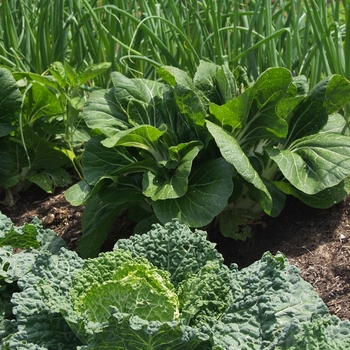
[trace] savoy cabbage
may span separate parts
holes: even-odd
[[[0,244],[17,243],[25,238],[29,244],[19,255],[28,262],[24,265],[10,250],[10,246],[3,246],[0,258],[0,292],[2,298],[0,304],[0,329],[1,349],[30,349],[34,350],[65,349],[231,349],[350,349],[350,323],[330,315],[326,306],[309,284],[301,278],[298,270],[280,253],[275,256],[266,252],[261,259],[250,266],[241,270],[234,264],[228,267],[224,264],[223,258],[206,238],[206,233],[197,229],[194,233],[186,226],[175,220],[163,226],[157,224],[147,233],[119,240],[111,252],[101,253],[98,257],[85,260],[56,241],[54,245],[45,243],[54,239],[41,240],[43,230],[37,221],[29,227],[13,228],[7,218],[0,215]],[[40,243],[33,246],[34,238]]]

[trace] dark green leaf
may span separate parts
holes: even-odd
[[[164,223],[170,221],[174,218],[178,218],[180,222],[192,227],[201,227],[211,222],[226,206],[233,189],[232,181],[233,171],[233,167],[222,158],[218,158],[204,162],[194,168],[189,179],[189,184],[188,189],[185,195],[177,199],[161,200],[155,201],[152,205],[156,215],[159,220]]]

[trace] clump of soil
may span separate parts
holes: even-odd
[[[331,208],[322,210],[311,208],[293,198],[288,199],[284,210],[277,218],[263,217],[261,223],[253,226],[251,239],[245,242],[239,242],[222,236],[215,232],[208,232],[209,239],[218,244],[217,248],[223,255],[227,264],[237,263],[240,268],[248,265],[259,259],[266,250],[274,254],[278,251],[284,253],[291,263],[300,269],[302,277],[311,284],[327,305],[331,313],[343,319],[350,319],[350,196]],[[8,207],[0,204],[0,211],[12,219],[15,225],[22,225],[36,217],[41,219],[45,228],[49,228],[53,230],[66,241],[70,249],[77,250],[77,245],[82,233],[81,222],[83,207],[73,207],[64,199],[64,190],[57,190],[55,194],[49,195],[33,185],[28,191],[22,193],[14,207]],[[127,213],[123,212],[116,218],[103,250],[111,250],[116,240],[122,237],[128,237],[132,232],[134,225],[127,217]]]

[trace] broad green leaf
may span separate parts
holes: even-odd
[[[19,118],[15,115],[20,111],[22,102],[22,97],[15,80],[11,74],[10,71],[4,68],[0,68],[0,137],[6,136],[12,132],[16,128],[12,123]]]
[[[240,98],[238,97],[220,106],[213,103],[210,104],[209,107],[210,112],[215,118],[221,126],[229,131],[234,134],[236,134],[239,132],[237,130],[242,128],[242,118],[245,112],[246,105],[243,97]]]
[[[350,135],[348,122],[343,115],[342,115],[338,113],[334,113],[330,115],[329,116],[328,121],[320,131],[320,133],[324,133],[325,132],[330,133],[341,134],[349,136]]]
[[[93,257],[97,256],[108,234],[110,228],[118,213],[122,211],[125,207],[106,203],[103,203],[95,194],[86,204],[82,219],[82,223],[83,235],[79,242],[78,247],[80,255],[84,258]]]
[[[92,92],[83,109],[83,116],[85,122],[89,128],[98,130],[106,136],[110,137],[117,133],[118,131],[127,129],[131,127],[125,114],[121,109],[115,98],[113,90],[97,90]]]
[[[81,71],[78,71],[78,84],[80,85],[85,83],[97,76],[105,72],[111,67],[111,63],[107,62],[103,62],[101,63],[88,66]]]
[[[338,112],[342,108],[349,103],[350,99],[350,82],[345,78],[339,75],[332,75],[329,79],[329,81],[325,95],[325,99],[324,104],[328,114],[333,114],[331,113]]]
[[[313,87],[302,101],[297,105],[289,118],[289,129],[286,143],[286,147],[295,140],[319,132],[327,122],[328,118],[327,110],[325,106],[326,94],[329,93],[328,88],[330,77],[323,80]],[[331,104],[331,99],[329,99],[328,104]],[[332,98],[336,98],[333,95]]]
[[[86,180],[81,180],[69,188],[65,191],[65,196],[66,200],[72,204],[74,206],[78,206],[83,204],[89,196],[92,190],[90,185],[89,184]]]
[[[121,111],[123,111],[127,117],[130,124],[134,126],[147,124],[156,127],[160,126],[163,122],[158,106],[164,94],[169,88],[162,83],[155,81],[151,81],[144,79],[130,79],[117,72],[112,72],[111,77],[114,88],[114,97]]]
[[[174,89],[176,98],[176,102],[182,115],[185,117],[187,122],[194,128],[196,128],[196,126],[203,127],[205,123],[206,111],[206,107],[203,102],[202,98],[195,92],[189,88],[185,86],[181,85],[176,85]]]
[[[170,147],[169,152],[170,157],[176,165],[176,169],[168,169],[165,167],[157,173],[150,171],[146,172],[143,177],[143,194],[148,197],[149,197],[154,201],[178,198],[184,195],[188,188],[188,179],[192,168],[192,164],[202,147],[201,143],[194,141],[188,143]]]
[[[111,72],[111,78],[114,88],[114,92],[117,103],[121,105],[126,110],[128,105],[130,101],[138,101],[146,103],[150,100],[151,96],[150,94],[145,95],[143,90],[140,90],[139,85],[136,79],[131,79],[118,72]]]
[[[225,64],[216,71],[216,77],[215,75],[217,88],[222,100],[222,103],[232,100],[236,95],[237,85],[233,74],[230,70],[226,64]]]
[[[101,178],[108,177],[116,172],[124,166],[129,164],[133,162],[133,158],[125,151],[122,149],[108,148],[102,145],[101,141],[103,138],[99,136],[91,138],[86,144],[82,159],[83,167],[84,177],[90,185],[96,184]]]
[[[67,82],[69,86],[74,87],[78,86],[79,84],[77,71],[66,62],[64,62],[64,68],[67,79]]]
[[[236,84],[233,73],[229,69],[227,64],[219,66],[211,62],[201,60],[193,79],[193,82],[196,88],[204,95],[205,99],[209,102],[213,102],[221,105],[227,101],[232,100],[236,95]]]
[[[71,184],[71,177],[65,169],[61,168],[56,169],[46,169],[37,173],[31,174],[26,176],[26,178],[40,187],[48,193],[53,193],[55,188],[58,187],[64,188]]]
[[[159,76],[168,83],[168,84],[174,88],[177,84],[187,86],[193,90],[194,90],[194,85],[190,76],[184,71],[176,67],[168,66],[162,66],[158,71]]]
[[[292,78],[291,74],[289,70],[284,68],[269,68],[259,76],[259,77],[252,87],[254,91],[254,99],[256,102],[256,108],[259,110],[265,107],[278,102],[285,96],[292,82]]]
[[[122,176],[117,179],[119,180],[112,183],[107,181],[102,185],[98,192],[98,196],[104,203],[108,204],[108,203],[116,205],[123,205],[126,203],[142,202],[144,199],[144,195],[142,194],[141,181],[141,176]]]
[[[301,191],[297,189],[289,183],[284,181],[278,181],[274,182],[275,186],[286,194],[291,195],[299,199],[303,202],[309,206],[316,208],[323,209],[329,208],[338,203],[348,196],[350,192],[350,178],[348,177],[342,181],[338,184],[333,187],[327,188],[315,194],[310,195]]]
[[[165,66],[159,69],[159,73],[160,77],[169,83],[174,89],[175,97],[177,105],[181,113],[188,123],[195,129],[199,126],[200,127],[204,126],[206,114],[206,105],[208,102],[204,100],[203,93],[197,90],[191,78],[185,72],[178,68],[174,67]]]
[[[60,89],[60,86],[55,78],[51,75],[42,75],[30,72],[15,72],[13,75],[17,81],[21,79],[25,79],[29,81],[29,82],[34,81],[43,85],[47,87],[50,87],[57,91],[61,90]]]
[[[208,101],[213,102],[218,104],[222,104],[231,99],[235,96],[236,92],[236,86],[233,74],[226,65],[221,67],[211,62],[208,62],[201,60],[193,79],[193,82],[195,86],[204,96]]]
[[[163,223],[170,221],[174,218],[178,218],[180,222],[192,227],[201,227],[211,222],[226,206],[233,189],[232,181],[233,171],[233,167],[222,158],[218,158],[204,162],[194,168],[190,174],[188,189],[185,195],[179,198],[166,200],[153,201],[152,206],[157,217]]]
[[[111,176],[107,176],[105,177],[101,177],[97,183],[93,186],[89,186],[91,185],[84,179],[78,182],[69,188],[65,192],[65,196],[66,200],[70,202],[72,205],[77,206],[81,205],[87,202],[91,198],[97,195],[103,186],[107,183],[108,185],[112,182],[117,180]]]
[[[281,68],[270,68],[263,73],[252,87],[246,90],[243,94],[238,97],[242,104],[247,104],[247,107],[243,107],[245,110],[242,119],[243,127],[238,136],[241,144],[263,139],[277,139],[285,137],[288,131],[288,125],[286,121],[277,114],[277,104],[286,96],[292,80],[291,74],[287,69]]]
[[[120,131],[112,137],[101,141],[102,144],[107,147],[123,146],[128,147],[134,147],[142,149],[147,151],[157,160],[164,160],[164,150],[162,150],[162,147],[159,142],[160,137],[166,132],[166,127],[159,129],[151,125],[141,125],[124,131]]]
[[[251,164],[249,158],[245,154],[235,138],[222,128],[207,120],[207,127],[220,150],[221,154],[226,160],[228,162],[233,165],[236,170],[247,182],[252,184],[259,192],[258,201],[265,211],[266,213],[270,213],[273,207],[271,195],[258,173]]]
[[[236,208],[234,208],[231,210],[227,209],[220,214],[219,219],[219,223],[220,233],[225,237],[229,237],[235,240],[239,240],[244,241],[251,237],[251,228],[249,225],[260,217],[260,215],[256,214],[249,210]]]
[[[308,93],[309,89],[309,84],[306,76],[302,75],[296,75],[298,76],[293,76],[292,80],[292,84],[296,87],[296,94],[299,95],[305,95]]]
[[[43,169],[47,170],[58,169],[58,168],[71,165],[72,159],[72,154],[70,150],[58,146],[53,142],[48,141],[41,137],[27,124],[24,128],[24,137],[26,141],[26,147],[29,152],[30,160],[31,160],[30,164],[31,170],[39,171]]]
[[[304,193],[312,195],[338,184],[350,175],[350,138],[343,135],[327,133],[322,133],[314,135],[306,136],[292,143],[289,149],[284,150],[280,150],[276,148],[267,148],[266,150],[270,158],[274,160],[285,177],[291,184]]]
[[[291,83],[291,76],[289,70],[279,68],[269,69],[261,75],[254,85],[249,88],[236,98],[221,106],[217,106],[213,104],[210,105],[210,112],[220,123],[225,128],[229,127],[229,131],[238,138],[241,145],[252,142],[256,140],[282,138],[286,136],[288,131],[288,124],[277,112],[277,108],[278,104],[286,95]]]
[[[0,152],[1,163],[0,172],[0,188],[5,188],[12,187],[9,180],[13,174],[17,174],[18,173],[17,168],[17,163],[11,156],[8,152]]]
[[[67,76],[65,68],[63,63],[56,61],[58,62],[53,62],[49,68],[50,73],[53,75],[59,84],[61,88],[66,88],[69,84],[69,80]]]

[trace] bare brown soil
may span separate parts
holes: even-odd
[[[224,256],[227,264],[234,262],[240,267],[246,266],[259,259],[265,251],[284,253],[291,263],[300,269],[302,277],[311,284],[328,306],[331,313],[336,315],[342,319],[350,319],[350,197],[330,209],[320,210],[308,207],[294,198],[289,198],[281,215],[277,218],[263,217],[262,223],[254,226],[252,238],[246,242],[238,242],[223,237],[215,232],[209,232],[209,239],[217,243],[217,248]],[[12,219],[15,225],[22,225],[36,217],[41,219],[45,228],[49,228],[53,230],[66,241],[70,249],[76,250],[79,239],[82,233],[81,225],[82,207],[73,207],[66,201],[62,190],[57,190],[55,194],[50,195],[33,186],[21,195],[15,206],[10,208],[0,204],[0,211]],[[116,220],[102,250],[111,250],[117,238],[129,236],[135,224],[128,220],[126,213],[122,213]]]

